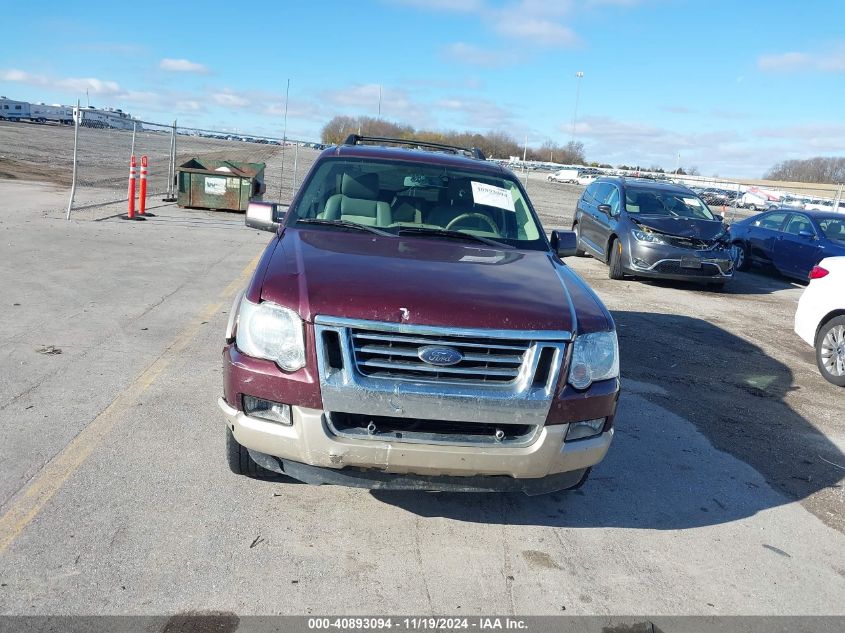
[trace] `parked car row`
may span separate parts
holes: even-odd
[[[653,278],[699,282],[721,289],[737,270],[748,270],[753,264],[773,269],[784,276],[810,283],[802,298],[794,329],[807,342],[816,347],[819,369],[826,380],[845,387],[845,214],[784,208],[761,213],[728,226],[722,217],[712,213],[702,196],[685,186],[635,179],[604,177],[589,185],[578,200],[573,222],[579,256],[588,254],[607,264],[609,277],[616,280],[624,277]]]

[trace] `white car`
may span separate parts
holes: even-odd
[[[576,183],[578,175],[578,170],[574,169],[561,169],[547,176],[547,180],[551,182]]]
[[[576,180],[577,184],[586,186],[594,182],[600,174],[594,173],[583,173],[579,174]]]
[[[824,378],[835,385],[845,387],[845,257],[833,257],[824,259],[811,270],[809,284],[801,296],[795,316],[794,329],[800,338],[816,349],[816,359],[819,370]]]

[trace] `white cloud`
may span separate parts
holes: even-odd
[[[665,105],[658,108],[663,111],[675,114],[690,114],[696,111],[686,106],[680,105]]]
[[[212,100],[219,105],[226,107],[243,108],[251,105],[251,101],[247,98],[230,90],[224,90],[219,92],[215,92],[210,95]]]
[[[147,91],[125,90],[117,82],[90,77],[86,78],[56,78],[14,69],[0,70],[0,81],[14,82],[43,88],[56,89],[79,96],[85,93],[92,96],[110,99],[114,101],[138,103],[152,103],[158,99],[157,93]]]
[[[756,62],[759,69],[768,72],[780,72],[784,73],[801,71],[836,72],[845,72],[845,45],[839,45],[827,50],[813,53],[793,51],[775,54],[761,55]]]
[[[201,102],[194,100],[181,100],[176,102],[175,107],[177,112],[200,112],[206,110]]]
[[[484,9],[485,5],[484,0],[387,0],[389,4],[407,6],[429,10],[438,11],[467,12],[477,12]]]
[[[580,40],[571,28],[552,21],[535,18],[517,21],[501,20],[497,26],[497,30],[504,35],[546,46],[555,47],[560,46],[565,47],[576,46]]]
[[[470,44],[462,42],[457,42],[445,46],[442,51],[443,56],[449,59],[477,66],[498,68],[512,64],[518,60],[519,56],[518,52],[486,49]]]
[[[26,83],[35,85],[35,76],[20,70],[14,69],[9,69],[0,71],[0,80],[4,81]]]
[[[569,48],[579,46],[581,41],[571,24],[579,13],[631,7],[641,4],[646,0],[524,0],[506,0],[502,1],[484,0],[386,0],[393,4],[435,11],[461,12],[471,15],[491,32],[500,37],[528,48]],[[491,66],[502,65],[500,59],[505,52],[475,48],[466,50],[462,60],[457,54],[452,56],[471,64]],[[456,47],[467,47],[472,45],[460,42],[446,48],[447,54]]]
[[[514,123],[513,113],[494,102],[476,97],[467,98],[451,97],[436,101],[433,105],[436,109],[450,112],[458,115],[460,124],[474,130],[483,129],[491,130],[512,127]]]
[[[766,55],[760,57],[757,64],[760,69],[766,71],[791,71],[800,69],[811,65],[813,61],[812,57],[806,53],[794,52],[786,52],[786,53]]]
[[[343,114],[358,114],[368,116],[374,116],[378,115],[379,95],[379,84],[356,84],[348,87],[324,92],[319,95],[321,100],[330,108],[340,109]],[[383,117],[397,121],[406,122],[416,127],[430,123],[431,119],[429,108],[418,100],[413,98],[409,92],[403,89],[389,86],[383,86],[381,92],[381,113]]]
[[[159,64],[159,68],[166,71],[171,72],[196,73],[201,74],[206,74],[210,71],[206,66],[200,63],[190,61],[186,59],[181,59],[163,58]]]

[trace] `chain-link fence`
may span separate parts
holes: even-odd
[[[140,178],[141,157],[146,155],[148,163],[147,201],[176,193],[176,176],[179,166],[194,158],[243,162],[265,163],[265,200],[288,203],[321,149],[319,142],[291,139],[285,140],[259,135],[182,127],[175,123],[165,124],[124,118],[113,121],[86,121],[84,109],[81,122],[75,130],[75,166],[71,157],[67,171],[71,174],[76,167],[76,184],[67,212],[128,201],[130,156],[136,156],[138,168],[137,177]],[[63,134],[66,143],[68,135]]]

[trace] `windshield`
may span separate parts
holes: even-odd
[[[655,216],[676,217],[692,219],[716,220],[715,216],[701,199],[691,191],[685,192],[656,190],[634,189],[629,188],[626,192],[626,211],[631,214],[645,216]]]
[[[826,238],[845,242],[845,217],[824,217],[816,219],[822,231]]]
[[[448,239],[447,230],[521,248],[543,250],[547,248],[542,229],[516,181],[509,176],[458,169],[450,166],[437,166],[398,161],[350,159],[329,159],[322,162],[305,184],[298,202],[289,212],[288,226],[331,229],[335,221],[370,227],[392,234],[407,233],[430,239]]]

